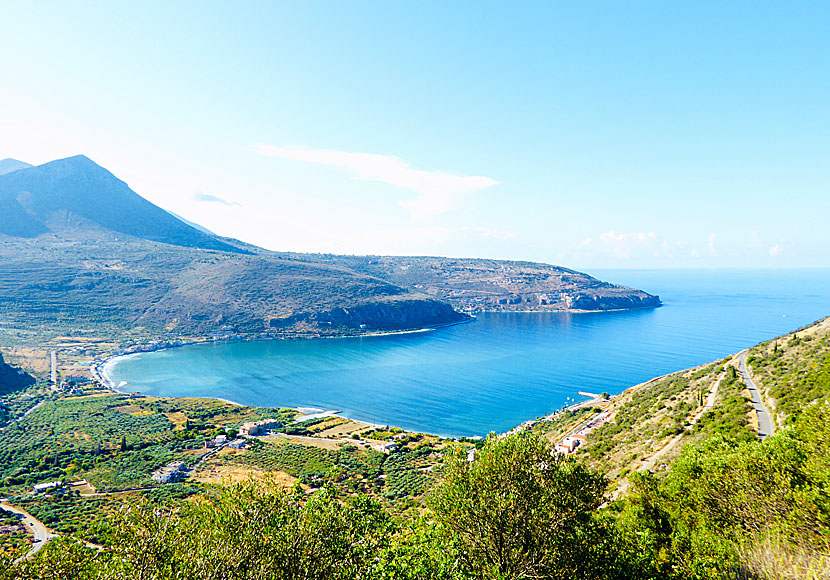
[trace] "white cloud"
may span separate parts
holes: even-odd
[[[775,244],[769,248],[769,255],[773,257],[780,256],[783,252],[783,248],[780,244]]]
[[[500,240],[513,240],[517,238],[518,234],[512,231],[482,227],[468,227],[466,226],[461,228],[461,231],[474,233],[483,238],[492,238]]]
[[[713,233],[707,238],[707,243],[708,253],[711,255],[716,256],[718,255],[716,245],[717,238],[717,234]]]
[[[240,206],[239,202],[230,201],[215,195],[199,191],[193,194],[193,200],[198,202],[217,203],[228,206]]]
[[[705,239],[705,246],[692,247],[687,241],[668,239],[654,231],[622,232],[613,229],[598,235],[585,238],[579,242],[572,243],[569,247],[577,261],[583,260],[602,260],[613,259],[614,262],[623,261],[630,263],[649,263],[656,259],[673,263],[679,260],[697,259],[705,255],[716,256],[715,247],[717,237],[714,233]]]
[[[427,171],[413,168],[410,164],[394,156],[376,154],[317,149],[300,146],[282,146],[258,145],[252,149],[261,155],[318,164],[345,169],[352,174],[354,179],[381,182],[412,191],[419,195],[413,199],[401,201],[400,205],[416,219],[421,219],[441,214],[456,208],[461,197],[498,185],[499,181],[483,176],[464,176],[438,171]]]
[[[638,232],[632,233],[618,232],[612,229],[608,232],[599,234],[598,239],[586,238],[577,245],[584,249],[596,249],[604,253],[610,253],[617,258],[626,260],[637,254],[645,252],[650,254],[660,249],[660,240],[655,232]]]

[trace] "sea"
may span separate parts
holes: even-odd
[[[583,399],[578,391],[615,394],[654,377],[717,360],[830,315],[830,269],[795,270],[623,270],[590,272],[599,278],[660,295],[664,305],[656,309],[593,313],[479,313],[474,321],[433,331],[356,338],[277,340],[196,344],[112,360],[105,370],[110,379],[123,390],[157,396],[221,398],[246,405],[336,410],[350,418],[450,437],[474,436],[506,431],[527,420],[543,416]]]

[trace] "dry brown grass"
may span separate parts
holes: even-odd
[[[337,450],[343,443],[339,441],[314,437],[300,437],[273,435],[261,437],[261,440],[276,444],[282,444],[288,442],[295,444],[324,449],[329,450]]]
[[[817,548],[806,545],[794,545],[778,536],[773,534],[748,543],[741,551],[741,558],[746,568],[737,572],[736,579],[766,580],[816,580],[830,578],[830,541],[826,540]]]
[[[288,489],[292,487],[298,479],[282,471],[272,471],[268,472],[238,465],[230,465],[222,462],[210,460],[197,471],[190,479],[203,483],[227,486],[253,479],[260,479],[271,478]]]
[[[341,421],[335,424],[329,424],[323,429],[315,433],[316,436],[322,437],[337,438],[342,437],[347,438],[354,434],[372,429],[370,424],[354,420],[342,418],[337,418]]]
[[[184,412],[170,412],[168,413],[164,413],[165,417],[174,424],[174,431],[180,431],[184,430],[187,417]]]

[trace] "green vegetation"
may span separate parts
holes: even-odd
[[[153,471],[174,460],[182,461],[191,466],[203,454],[204,440],[226,430],[217,423],[234,428],[249,420],[265,418],[277,418],[288,422],[296,412],[276,409],[259,409],[206,400],[137,398],[105,392],[96,395],[77,398],[52,395],[22,421],[15,421],[8,424],[0,436],[0,494],[15,494],[30,488],[34,484],[47,481],[85,478],[100,491],[115,490],[155,485],[149,477]]]
[[[5,561],[12,561],[30,547],[31,541],[22,524],[19,519],[18,515],[0,508],[0,565]]]
[[[612,539],[594,515],[603,500],[606,481],[603,476],[579,464],[552,454],[550,446],[536,436],[520,434],[501,441],[491,437],[480,451],[478,460],[470,463],[463,454],[453,454],[447,462],[445,477],[432,503],[432,507],[459,559],[459,568],[470,578],[597,578],[617,576],[613,559],[607,558],[606,543]]]
[[[480,460],[470,466],[461,452],[450,457],[446,478],[432,500],[432,517],[403,520],[390,516],[379,503],[364,496],[341,498],[330,485],[309,496],[298,489],[288,492],[272,481],[242,483],[161,512],[157,505],[140,501],[114,519],[111,544],[100,554],[66,541],[49,544],[34,562],[11,568],[6,578],[51,578],[57,573],[63,580],[128,578],[229,580],[256,579],[261,580],[305,578],[326,579],[361,578],[371,580],[430,578],[469,580],[476,578],[626,578],[626,563],[615,548],[617,538],[596,511],[603,499],[604,478],[572,461],[551,459],[549,445],[532,435],[519,435],[501,441],[492,436],[482,448]]]
[[[81,497],[75,492],[56,495],[46,495],[16,500],[16,504],[52,529],[62,534],[71,534],[79,538],[98,544],[104,544],[110,531],[110,520],[112,515],[125,501],[117,496],[95,497]]]
[[[331,482],[344,491],[376,494],[388,499],[420,496],[435,482],[432,469],[442,457],[432,446],[424,445],[414,449],[404,447],[401,451],[387,455],[370,449],[361,449],[353,445],[345,445],[336,450],[330,450],[308,445],[295,444],[287,441],[276,443],[250,439],[248,449],[241,453],[224,456],[221,461],[252,467],[266,471],[281,470],[297,478],[300,482],[312,487],[319,487]]]
[[[795,333],[789,338],[778,339],[760,345],[751,351],[748,362],[752,370],[762,382],[770,396],[776,401],[777,419],[779,423],[794,423],[803,409],[811,402],[826,399],[830,391],[830,335],[821,333],[801,332]]]
[[[718,435],[684,451],[662,479],[649,474],[638,474],[632,478],[636,491],[623,507],[624,519],[646,529],[647,548],[657,556],[656,565],[667,577],[691,578],[823,578],[830,570],[830,502],[827,494],[830,469],[830,406],[824,402],[805,411],[797,425],[759,442],[751,440],[741,442]]]
[[[739,376],[734,366],[727,366],[724,378],[719,382],[717,397],[714,407],[703,415],[695,426],[695,432],[707,435],[720,435],[738,441],[753,441],[757,439],[757,431],[750,426],[748,417],[752,410],[750,397],[744,394],[746,388]]]
[[[386,455],[347,444],[333,450],[270,440],[251,441],[248,450],[220,455],[220,459],[268,471],[283,470],[316,487],[307,491],[297,484],[290,492],[276,480],[249,481],[231,486],[196,488],[182,483],[115,498],[41,497],[23,502],[30,511],[79,538],[98,538],[105,547],[100,553],[66,538],[49,544],[34,560],[14,567],[0,559],[0,579],[112,580],[116,578],[265,580],[294,578],[388,580],[398,579],[487,580],[551,579],[608,580],[825,579],[830,573],[830,407],[827,397],[827,326],[753,350],[751,364],[769,392],[782,394],[777,410],[786,426],[760,443],[752,430],[743,385],[729,360],[652,381],[613,403],[618,424],[655,439],[672,437],[674,425],[681,425],[684,444],[666,468],[632,473],[628,494],[614,501],[606,493],[608,478],[587,463],[603,463],[590,452],[603,443],[614,454],[631,450],[623,430],[608,429],[582,453],[565,457],[552,452],[551,443],[537,432],[522,432],[502,439],[492,436],[479,445],[474,462],[467,459],[468,444],[454,443],[444,448],[414,439],[399,451]],[[687,430],[688,417],[697,412],[715,380],[719,386],[714,408]],[[180,437],[209,421],[203,418],[167,429]],[[427,499],[417,504],[410,499],[421,494]],[[801,403],[791,393],[804,394]]]

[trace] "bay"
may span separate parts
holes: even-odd
[[[805,270],[723,270],[599,271],[591,274],[660,295],[665,305],[659,309],[600,313],[481,313],[474,322],[427,332],[342,339],[223,342],[187,346],[118,359],[107,367],[107,374],[117,384],[125,382],[123,389],[158,396],[191,396],[223,398],[247,405],[335,409],[352,418],[448,436],[484,435],[490,431],[503,432],[528,419],[548,414],[579,398],[577,391],[616,393],[656,376],[712,361],[813,322],[830,314],[830,269]]]

